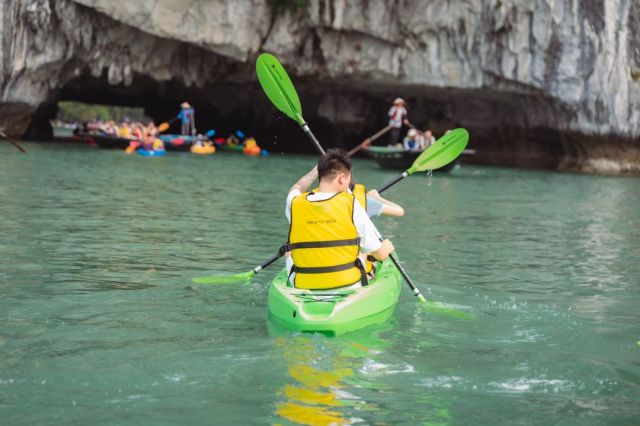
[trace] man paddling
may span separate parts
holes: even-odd
[[[296,288],[323,289],[367,284],[367,279],[360,253],[369,254],[379,261],[385,260],[394,249],[392,243],[388,240],[380,241],[378,232],[362,207],[348,190],[351,179],[352,161],[342,150],[330,150],[321,157],[316,167],[292,186],[288,194],[285,213],[290,223],[289,241],[281,250],[292,251],[286,262],[290,281]],[[306,192],[318,176],[319,186],[317,192]]]

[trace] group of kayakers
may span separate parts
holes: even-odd
[[[407,117],[408,113],[406,107],[406,101],[399,97],[394,100],[393,104],[388,113],[389,120],[388,125],[390,128],[388,145],[395,147],[402,148],[407,151],[416,152],[422,151],[432,145],[436,140],[431,130],[427,129],[421,131],[411,124]],[[404,126],[410,128],[401,140]]]
[[[212,129],[203,134],[197,132],[195,125],[195,109],[186,101],[181,103],[178,114],[166,122],[157,125],[151,120],[145,123],[126,119],[119,123],[113,120],[94,120],[76,126],[73,137],[79,140],[85,139],[90,142],[109,148],[121,147],[128,153],[138,152],[155,156],[163,155],[167,150],[190,151],[195,154],[213,154],[218,149],[241,152],[250,156],[268,155],[267,151],[261,148],[254,137],[245,135],[241,130],[237,130],[226,138],[213,138],[216,132]],[[170,134],[162,133],[170,128],[170,124],[178,120],[181,124],[181,132],[177,134]]]
[[[375,276],[375,261],[384,261],[394,249],[390,240],[380,240],[380,234],[370,219],[381,215],[404,216],[404,211],[401,206],[383,198],[375,190],[366,191],[365,187],[355,181],[351,158],[342,150],[332,149],[320,158],[316,166],[292,186],[287,197],[285,214],[290,224],[288,243],[281,249],[286,252],[286,262],[290,284],[295,287],[309,289],[322,289],[365,285]],[[310,190],[315,179],[320,179],[317,189]]]

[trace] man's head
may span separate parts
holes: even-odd
[[[405,104],[405,102],[403,98],[398,97],[393,101],[393,105],[400,106],[404,106]]]
[[[351,175],[352,163],[350,158],[343,150],[337,149],[329,149],[327,153],[320,158],[317,166],[320,185],[325,187],[325,189],[331,189],[331,192],[342,192],[347,190],[351,181]]]

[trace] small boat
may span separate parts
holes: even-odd
[[[172,134],[161,134],[157,136],[164,144],[166,150],[173,151],[182,151],[186,152],[190,151],[191,147],[198,138],[195,136]]]
[[[122,138],[112,135],[105,133],[92,133],[88,135],[100,148],[109,149],[118,149],[125,150],[129,145],[132,139]]]
[[[310,290],[295,288],[288,285],[288,276],[285,268],[273,279],[268,294],[268,309],[270,318],[275,326],[291,331],[314,332],[330,335],[338,335],[359,329],[367,326],[385,321],[392,315],[399,298],[401,287],[401,275],[390,258],[378,263],[376,277],[366,286],[355,288],[341,288],[321,290]]]
[[[135,151],[141,156],[146,157],[163,157],[167,155],[167,151],[165,150],[147,150],[143,148],[139,148]]]
[[[190,150],[192,154],[204,155],[208,155],[212,154],[216,152],[216,147],[212,144],[205,144],[203,145],[199,144],[195,144],[193,145],[192,145]]]
[[[375,159],[379,166],[384,169],[391,169],[404,170],[408,169],[422,152],[407,151],[402,148],[374,146],[370,146],[365,150],[371,157]],[[460,163],[462,156],[467,155],[471,155],[476,151],[470,150],[465,150],[457,159],[442,167],[434,170],[440,172],[448,172],[452,170]]]

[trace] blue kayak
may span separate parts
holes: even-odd
[[[165,150],[147,150],[143,148],[139,148],[136,150],[139,155],[147,157],[163,157],[167,155],[167,151]]]

